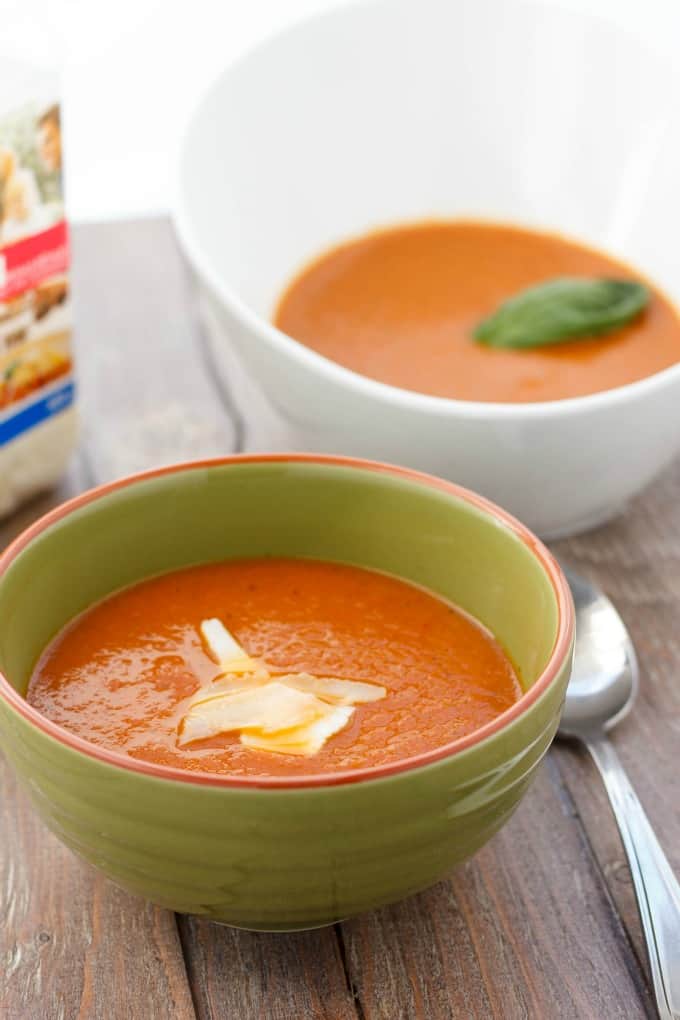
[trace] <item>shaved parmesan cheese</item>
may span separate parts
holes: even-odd
[[[269,674],[264,669],[254,673],[229,673],[219,676],[207,686],[199,688],[194,695],[190,704],[194,704],[217,697],[263,686],[271,681]]]
[[[201,634],[210,653],[218,662],[223,672],[216,680],[198,690],[189,703],[189,711],[180,723],[178,740],[179,746],[239,730],[242,744],[250,748],[294,755],[312,755],[318,752],[327,740],[346,726],[355,710],[352,705],[380,700],[386,696],[386,689],[380,685],[334,677],[320,677],[307,673],[283,674],[274,679],[266,666],[248,655],[218,618],[203,620],[200,626]]]
[[[182,745],[237,730],[255,729],[265,734],[293,728],[313,721],[323,714],[326,706],[313,695],[298,691],[274,681],[261,686],[215,696],[206,693],[206,698],[194,699],[187,714],[182,721],[178,743]]]
[[[299,690],[312,693],[325,701],[337,704],[354,704],[370,702],[382,699],[386,696],[386,689],[379,685],[333,677],[321,677],[305,673],[296,673],[277,677],[279,682]]]
[[[243,745],[249,748],[277,753],[301,756],[309,756],[318,752],[327,740],[346,726],[355,710],[346,706],[324,706],[324,714],[312,722],[289,730],[268,735],[259,731],[243,733],[240,738]]]
[[[257,662],[247,654],[219,619],[211,618],[201,622],[200,629],[203,638],[210,652],[225,673],[234,673],[255,672],[260,668]]]

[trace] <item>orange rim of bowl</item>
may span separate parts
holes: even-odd
[[[106,764],[155,778],[199,785],[230,788],[294,789],[340,785],[388,777],[441,761],[484,741],[520,717],[550,686],[560,672],[572,644],[575,624],[573,604],[568,584],[555,558],[532,532],[509,514],[481,496],[454,483],[407,468],[356,458],[326,455],[283,453],[275,454],[236,455],[181,463],[141,472],[91,489],[65,502],[37,520],[15,539],[0,556],[0,580],[12,562],[37,536],[72,512],[120,489],[148,480],[186,471],[248,463],[286,463],[344,467],[400,478],[446,493],[481,510],[520,539],[541,564],[553,587],[558,611],[557,634],[549,660],[537,680],[511,707],[475,731],[432,750],[382,765],[335,772],[295,776],[233,776],[189,770],[143,761],[92,743],[72,733],[45,717],[26,701],[0,671],[0,697],[26,720],[44,733],[71,749]]]

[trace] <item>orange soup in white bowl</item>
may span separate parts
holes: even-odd
[[[268,40],[225,71],[193,113],[182,147],[175,212],[179,235],[204,291],[213,347],[250,426],[248,445],[347,453],[396,461],[458,481],[502,503],[543,536],[555,537],[588,528],[621,510],[680,450],[680,332],[674,303],[680,293],[675,239],[680,229],[676,188],[680,173],[680,89],[673,71],[621,30],[591,16],[508,0],[380,0],[338,9],[299,23]],[[504,306],[537,286],[575,278],[647,287],[647,303],[614,328],[536,349],[503,349],[478,343],[474,333]],[[377,289],[366,288],[361,265],[352,262],[361,299],[323,327],[288,314],[296,285],[331,253],[417,230],[462,231],[466,224],[493,242],[484,256],[472,245],[446,249],[418,275],[397,250],[375,252]],[[330,278],[320,274],[306,297],[308,312]],[[529,245],[555,248],[546,261],[533,263]],[[470,286],[472,257],[478,257],[476,289]],[[399,321],[389,319],[395,302],[403,307]]]

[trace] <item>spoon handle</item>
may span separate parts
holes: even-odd
[[[661,1020],[680,1020],[680,886],[658,841],[611,742],[603,735],[587,739],[585,743],[603,778],[628,858],[648,952],[657,1008]]]

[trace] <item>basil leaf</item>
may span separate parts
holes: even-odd
[[[502,304],[497,311],[478,325],[473,334],[476,340],[491,347],[514,349],[530,348],[562,342],[574,338],[605,333],[625,325],[641,312],[649,301],[649,288],[638,282],[629,280],[574,278],[563,277],[528,288]]]

